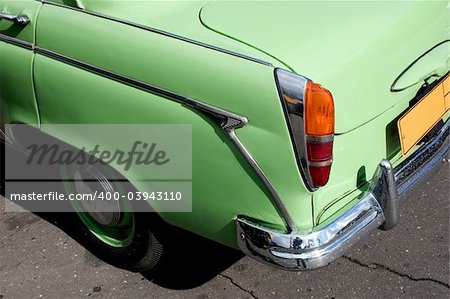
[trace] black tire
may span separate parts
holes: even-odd
[[[135,225],[135,233],[132,241],[127,247],[113,247],[103,242],[88,229],[81,220],[79,222],[82,233],[86,238],[82,241],[86,243],[84,245],[89,251],[100,259],[116,267],[136,272],[141,272],[148,271],[154,268],[160,261],[164,251],[164,248],[162,244],[155,236],[148,227],[149,223],[144,218],[149,215],[145,213],[134,213]]]

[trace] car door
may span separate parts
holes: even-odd
[[[32,68],[34,56],[35,28],[38,13],[42,3],[34,0],[12,1],[0,0],[0,119],[2,124],[9,123],[18,123],[39,124],[39,119],[37,105],[34,97]]]

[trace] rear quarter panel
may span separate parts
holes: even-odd
[[[159,34],[65,8],[45,4],[41,11],[37,31],[37,46],[102,68],[248,117],[249,124],[236,132],[269,177],[301,230],[310,230],[312,226],[311,198],[304,186],[298,171],[289,136],[274,80],[273,68],[195,45]],[[224,134],[200,114],[170,100],[129,87],[37,54],[34,67],[37,97],[40,109],[42,124],[149,123],[170,123],[193,124],[193,213],[162,213],[162,217],[168,222],[231,246],[235,243],[234,218],[238,213],[258,219],[280,229],[284,229],[283,223],[272,204],[271,199],[259,180]],[[59,137],[64,141],[64,132],[59,132]],[[141,185],[137,188],[144,192],[145,185]]]

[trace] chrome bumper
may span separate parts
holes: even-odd
[[[449,149],[448,139],[450,124],[448,120],[437,134],[403,162],[394,169],[389,161],[385,160],[381,161],[368,189],[358,197],[359,201],[343,213],[331,219],[311,232],[303,234],[297,233],[287,233],[266,228],[240,216],[236,218],[238,245],[243,252],[256,259],[287,270],[303,270],[314,269],[328,265],[341,256],[350,248],[377,228],[390,229],[399,223],[399,198],[403,194],[426,174],[430,172],[446,154]]]

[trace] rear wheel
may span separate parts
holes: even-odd
[[[163,246],[149,228],[150,224],[148,220],[152,214],[134,212],[127,200],[75,200],[71,203],[80,220],[82,232],[86,237],[84,245],[94,254],[103,260],[115,266],[138,272],[150,270],[159,262],[163,252]],[[109,166],[95,166],[90,165],[74,166],[69,166],[62,167],[62,175],[66,192],[73,194],[106,194],[123,193],[128,187],[129,183],[122,181],[112,181],[108,179],[108,172],[112,171]]]

